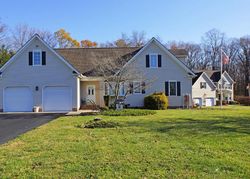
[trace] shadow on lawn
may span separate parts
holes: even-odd
[[[181,131],[185,131],[191,134],[218,134],[233,133],[250,134],[250,119],[247,117],[230,117],[214,116],[213,119],[209,120],[204,119],[180,118],[174,119],[161,119],[161,121],[133,122],[128,122],[127,125],[129,126],[133,126],[140,127],[154,131],[164,133],[169,133]]]

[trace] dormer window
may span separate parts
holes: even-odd
[[[34,50],[33,53],[33,66],[37,66],[41,65],[41,51],[39,50]]]

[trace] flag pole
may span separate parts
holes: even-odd
[[[223,69],[222,65],[223,67],[222,58],[222,48],[220,49],[221,53],[221,66],[220,73],[221,79],[220,77],[221,82],[220,89],[220,108],[222,108],[222,100],[223,96],[222,91],[222,82],[223,84],[222,79],[222,69],[223,71],[222,67]]]

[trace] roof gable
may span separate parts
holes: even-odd
[[[25,45],[20,48],[13,57],[9,60],[0,68],[0,72],[3,72],[10,64],[14,63],[18,56],[22,54],[23,51],[25,51],[25,49],[29,47],[29,46],[33,41],[37,39],[44,45],[54,54],[67,66],[74,71],[80,75],[80,74],[77,69],[76,69],[70,64],[61,56],[54,51],[43,39],[42,40],[38,34],[36,34],[32,36],[30,40],[25,43]]]
[[[191,70],[180,60],[169,50],[162,44],[156,39],[153,37],[145,46],[138,51],[139,52],[135,54],[124,66],[125,67],[135,60],[137,56],[139,56],[150,44],[155,42],[156,45],[161,49],[169,56],[183,69],[190,75],[194,77],[195,76],[196,76],[194,72]],[[173,50],[172,52],[174,52]]]
[[[206,73],[207,72],[198,72],[197,74],[196,72],[196,77],[193,79],[192,84],[193,85],[197,82],[199,78],[203,77],[206,81],[209,85],[210,84],[211,87],[215,89],[216,89],[216,87],[214,83]]]

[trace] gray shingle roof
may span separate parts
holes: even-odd
[[[220,71],[218,70],[200,70],[196,72],[205,72],[210,79],[214,82],[218,82],[220,80],[221,76]]]
[[[139,52],[142,47],[114,47],[110,48],[59,48],[54,50],[66,60],[81,73],[88,76],[93,76],[94,66],[93,62],[100,60],[100,61],[104,61],[105,59],[114,60],[122,60],[124,64],[128,61],[135,55]],[[168,50],[177,57],[182,56],[187,54],[185,50],[181,49],[176,49],[172,50]]]
[[[195,73],[196,77],[192,79],[192,84],[194,84],[199,78],[203,72],[199,72]]]

